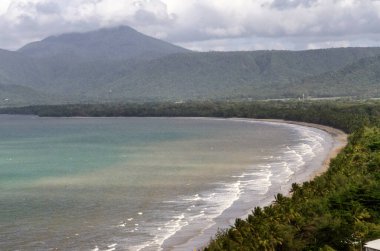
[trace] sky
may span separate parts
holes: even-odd
[[[193,50],[211,51],[251,50],[274,49],[299,50],[338,47],[359,46],[380,46],[380,0],[0,0],[0,49],[15,50],[30,42],[40,40],[51,35],[56,35],[71,32],[84,32],[98,29],[123,25],[128,25],[143,33]]]

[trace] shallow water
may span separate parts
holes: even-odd
[[[0,246],[7,250],[19,249],[24,250],[46,250],[54,248],[68,250],[188,250],[208,240],[215,232],[218,227],[227,227],[235,217],[244,216],[253,206],[268,203],[278,191],[286,191],[292,182],[306,178],[323,160],[332,143],[331,137],[326,133],[315,129],[291,125],[235,120],[168,118],[41,118],[26,116],[0,116]]]

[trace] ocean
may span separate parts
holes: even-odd
[[[192,250],[206,244],[216,231],[232,225],[235,218],[245,216],[256,206],[268,205],[278,192],[287,193],[292,183],[307,180],[322,163],[333,145],[332,137],[326,132],[313,128],[281,123],[273,123],[240,119],[180,118],[42,118],[31,116],[18,116],[0,115],[0,246],[2,250],[124,250],[138,251],[155,250]]]

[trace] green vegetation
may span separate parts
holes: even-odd
[[[339,96],[380,97],[380,90],[379,86],[380,82],[380,56],[376,57],[364,58],[337,71],[334,71],[311,77],[303,79],[301,83],[295,84],[293,87],[308,95],[315,96],[323,96],[327,97],[332,95]]]
[[[312,181],[302,184],[292,184],[292,197],[286,197],[281,194],[276,195],[273,205],[262,208],[255,208],[251,215],[245,220],[237,219],[234,225],[228,229],[220,231],[205,250],[361,250],[362,245],[369,240],[380,238],[380,102],[376,101],[342,101],[286,102],[279,101],[263,102],[191,102],[179,104],[169,103],[81,105],[45,106],[37,106],[1,109],[1,113],[26,114],[34,114],[42,116],[203,116],[226,117],[271,118],[310,122],[332,126],[351,133],[348,146],[331,162],[328,172]]]
[[[333,49],[295,52],[287,51],[222,52],[196,53],[185,53],[170,55],[147,62],[136,64],[131,68],[127,67],[124,76],[98,89],[90,91],[89,94],[103,96],[106,92],[108,98],[116,100],[128,100],[135,97],[142,97],[161,100],[239,99],[250,98],[255,100],[273,98],[291,98],[302,97],[303,94],[318,97],[345,96],[360,96],[361,92],[357,91],[348,92],[348,88],[341,88],[342,84],[338,85],[333,82],[322,86],[318,83],[313,83],[311,87],[301,88],[304,84],[303,79],[329,72],[337,71],[361,59],[379,55],[379,48],[350,48],[346,49]],[[369,97],[378,97],[368,89]],[[363,86],[368,88],[367,82],[362,82]],[[308,93],[308,88],[313,91]]]
[[[326,125],[341,129],[346,132],[350,133],[364,126],[379,124],[380,114],[380,101],[350,101],[338,100],[336,101],[267,101],[245,102],[211,102],[213,101],[175,103],[169,102],[157,103],[153,102],[149,103],[103,104],[92,104],[33,106],[0,109],[0,113],[19,114],[32,114],[40,116],[90,116],[94,117],[101,116],[138,116],[142,117],[151,116],[164,116],[173,117],[177,116],[194,117],[198,116],[205,117],[234,117],[268,119],[281,119],[314,123]]]
[[[30,88],[24,86],[14,85],[4,85],[0,84],[0,106],[6,106],[10,105],[17,106],[27,105],[32,103],[35,104],[46,104],[50,103],[54,100],[55,101],[59,100],[58,98],[54,99],[53,96],[54,95],[48,96],[40,93]]]
[[[331,163],[328,172],[310,182],[306,182],[302,185],[292,184],[292,197],[285,197],[281,194],[277,195],[273,204],[264,208],[255,208],[251,215],[245,220],[237,219],[234,226],[227,230],[219,232],[215,240],[213,240],[205,250],[209,251],[214,250],[361,250],[362,245],[367,241],[380,237],[380,129],[376,127],[364,127],[351,135],[349,145]]]
[[[193,52],[144,35],[127,27],[100,30],[82,34],[66,34],[29,44],[15,52],[0,50],[0,84],[24,86],[38,92],[41,98],[37,102],[33,99],[23,99],[25,91],[20,90],[20,97],[7,96],[7,103],[0,99],[0,106],[20,104],[19,100],[25,100],[24,104],[41,104],[127,102],[155,101],[160,102],[170,101],[209,100],[254,100],[292,98],[305,96],[320,97],[379,97],[378,85],[380,78],[378,71],[380,62],[380,48],[340,48],[304,51],[261,51],[239,52]],[[49,99],[52,95],[57,98]]]

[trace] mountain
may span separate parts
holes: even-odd
[[[199,53],[193,52],[176,53],[148,60],[108,60],[105,56],[93,61],[77,61],[73,59],[67,64],[64,59],[55,59],[47,64],[43,69],[49,69],[47,75],[50,80],[42,84],[38,82],[34,85],[28,85],[37,90],[58,94],[74,102],[81,100],[89,102],[115,101],[174,100],[236,98],[251,98],[256,99],[296,97],[301,95],[298,88],[289,88],[291,84],[305,78],[340,69],[360,59],[380,54],[380,48],[342,48],[293,52],[289,51],[220,52]]]
[[[132,64],[139,62],[145,62],[171,54],[189,52],[188,50],[142,34],[127,26],[122,26],[116,28],[104,29],[83,33],[72,33],[49,37],[41,41],[32,43],[25,46],[18,50],[18,53],[37,62],[39,75],[43,76],[45,81],[31,81],[27,86],[38,90],[57,94],[63,96],[67,99],[76,101],[84,99],[85,93],[114,81],[119,78],[125,76],[124,71]]]
[[[144,59],[148,60],[170,54],[185,52],[188,50],[154,38],[145,35],[127,26],[121,26],[114,28],[104,29],[83,33],[72,33],[49,37],[41,41],[29,44],[19,49],[19,52],[32,58],[49,59],[59,59],[65,62],[69,62],[73,60],[82,61],[88,61],[103,60],[112,61],[133,59],[137,60]]]
[[[35,84],[41,84],[45,81],[42,75],[39,71],[38,66],[34,60],[24,56],[17,52],[13,52],[0,49],[0,106],[15,105],[41,104],[45,104],[52,100],[48,95],[28,87]]]
[[[22,86],[16,85],[4,85],[0,84],[0,107],[12,105],[13,106],[27,105],[34,104],[48,104],[54,103],[58,100],[52,98],[52,97],[36,91],[30,88]]]
[[[246,98],[260,99],[273,98],[284,98],[302,96],[297,88],[293,88],[292,84],[305,78],[340,69],[358,60],[380,54],[380,48],[342,48],[340,49],[329,49],[293,52],[289,51],[268,51],[234,52],[185,53],[171,55],[133,66],[125,71],[125,76],[111,83],[90,91],[88,95],[105,97],[111,100],[135,99],[139,97],[143,99],[173,100],[178,99],[195,99]]]
[[[142,34],[128,27],[123,26],[84,33],[73,33],[50,37],[27,45],[15,52],[0,50],[0,90],[15,100],[24,100],[30,102],[63,102],[82,103],[173,100],[238,99],[247,98],[258,99],[299,97],[304,94],[315,97],[346,96],[379,97],[379,92],[375,91],[380,77],[376,72],[380,48],[341,48],[301,51],[262,51],[240,52],[193,52],[157,39]],[[16,98],[19,91],[20,97]],[[25,94],[30,93],[30,98]]]
[[[374,57],[364,58],[353,63],[337,71],[333,71],[303,79],[300,83],[297,83],[292,87],[308,95],[316,97],[347,96],[360,97],[364,98],[373,97],[380,97],[380,56],[376,56]]]
[[[29,86],[35,83],[40,84],[44,82],[43,77],[40,73],[38,68],[38,64],[34,60],[23,55],[17,52],[13,52],[0,49],[0,84],[13,85],[11,84]]]

